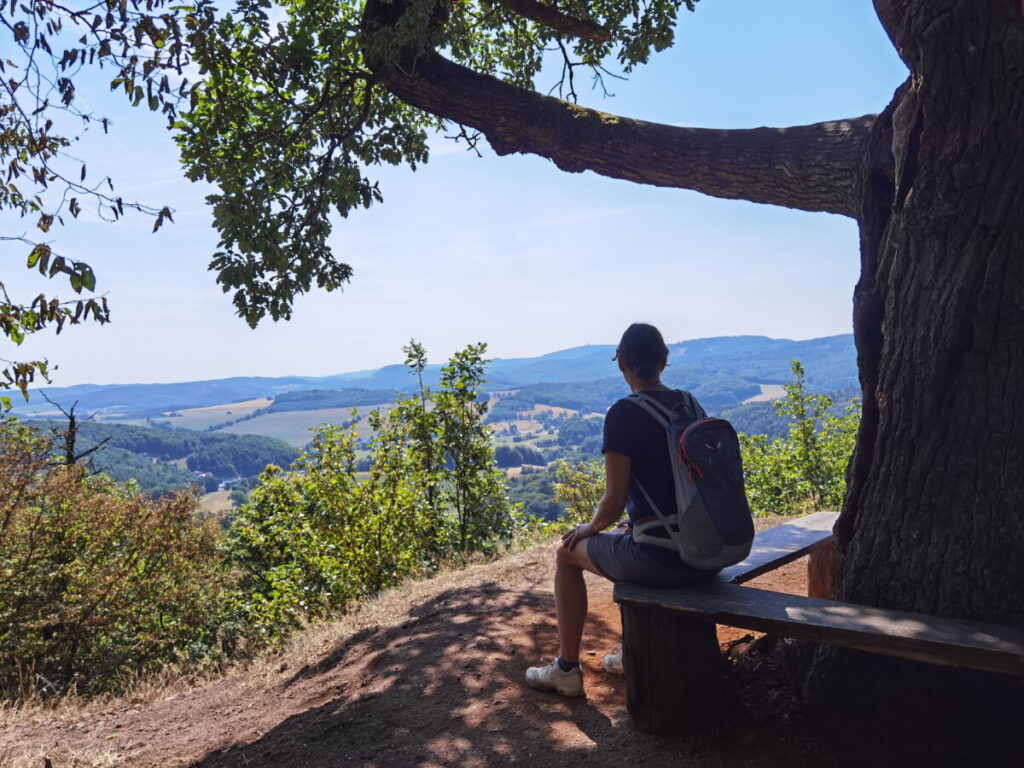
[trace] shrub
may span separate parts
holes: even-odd
[[[198,499],[188,492],[154,499],[101,475],[87,477],[82,466],[52,464],[52,441],[13,420],[0,421],[0,586],[0,693],[7,697],[25,696],[39,687],[52,694],[74,689],[87,693],[117,688],[125,676],[181,658],[202,656],[212,651],[225,580],[217,555],[218,531],[215,524],[197,521]]]
[[[810,509],[837,509],[842,505],[846,488],[846,468],[855,444],[859,418],[857,402],[852,400],[841,415],[834,415],[835,405],[830,397],[805,391],[805,369],[795,360],[792,365],[793,378],[786,386],[786,397],[774,404],[777,414],[789,419],[788,432],[783,438],[770,439],[763,435],[740,435],[747,494],[752,508],[758,514],[794,514]]]
[[[571,523],[582,523],[590,521],[604,492],[605,484],[604,467],[602,462],[594,460],[582,461],[575,464],[559,459],[554,466],[555,482],[553,486],[556,501],[564,506],[566,511],[565,518]]]

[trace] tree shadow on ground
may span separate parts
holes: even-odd
[[[718,734],[700,743],[641,735],[628,727],[624,679],[601,670],[601,657],[621,639],[609,583],[588,577],[592,601],[582,648],[587,698],[571,699],[529,689],[523,681],[524,670],[557,648],[553,598],[548,587],[508,588],[493,582],[445,591],[408,611],[408,619],[398,626],[370,627],[344,640],[320,660],[293,673],[270,692],[285,712],[296,712],[265,732],[234,733],[235,742],[192,763],[195,768],[365,766],[372,768],[521,765],[539,768],[617,768],[638,763],[706,768],[758,767],[821,768],[835,764],[814,745],[802,727],[794,728],[768,700],[778,697],[777,682],[762,669],[749,672],[754,684],[734,700]]]
[[[311,705],[251,743],[239,743],[223,751],[206,755],[197,765],[206,768],[234,766],[336,766],[491,765],[526,761],[530,765],[571,762],[592,752],[619,725],[586,699],[567,699],[530,690],[521,682],[524,668],[552,650],[555,631],[551,596],[505,589],[495,584],[486,584],[468,591],[450,589],[411,611],[409,620],[395,627],[367,629],[347,639],[318,663],[300,670],[278,688],[282,698],[308,697]],[[608,648],[618,641],[618,629],[593,616],[588,620],[588,637]]]

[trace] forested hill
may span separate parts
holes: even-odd
[[[67,408],[77,401],[79,412],[101,412],[122,417],[158,417],[169,412],[263,398],[274,401],[274,411],[353,407],[392,401],[396,392],[408,391],[416,385],[405,366],[396,363],[374,371],[361,371],[325,377],[288,376],[276,378],[248,377],[164,384],[87,385],[45,388],[48,397]],[[782,384],[789,379],[790,362],[798,358],[806,367],[808,388],[817,391],[843,391],[857,384],[854,344],[850,334],[798,341],[752,336],[706,338],[670,344],[670,365],[665,378],[670,385],[692,389],[713,406],[725,407],[757,394],[761,384]],[[544,385],[571,384],[580,396],[590,387],[606,408],[620,386],[615,364],[611,362],[615,347],[612,343],[571,348],[531,358],[493,359],[488,368],[489,390],[496,391]],[[15,412],[24,414],[53,410],[37,391],[28,404],[17,404]],[[424,373],[428,383],[436,384],[441,366],[431,364]],[[298,394],[318,390],[318,394]]]
[[[101,443],[103,448],[92,453],[89,458],[93,470],[106,473],[120,481],[135,480],[141,489],[155,495],[196,484],[208,491],[216,490],[222,483],[240,478],[252,478],[262,473],[269,463],[287,468],[299,453],[296,449],[280,440],[258,435],[213,434],[184,430],[157,429],[107,422],[87,422],[79,425],[77,433],[76,453],[82,453]],[[28,425],[47,432],[66,428],[65,422],[27,421]]]

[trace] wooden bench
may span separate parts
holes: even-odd
[[[725,705],[721,658],[715,626],[720,624],[938,664],[1024,676],[1024,630],[863,606],[814,597],[793,596],[749,587],[740,584],[809,553],[812,559],[831,544],[831,528],[837,514],[826,511],[757,534],[750,558],[723,571],[715,582],[698,587],[664,589],[617,583],[613,594],[621,609],[627,704],[631,725],[641,732],[670,735],[695,735],[712,729]]]

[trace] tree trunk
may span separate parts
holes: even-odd
[[[1024,212],[1024,32],[1019,1],[935,3],[919,0],[877,3],[879,16],[913,74],[877,123],[865,166],[861,228],[863,273],[855,295],[855,327],[864,398],[864,417],[843,514],[837,527],[840,551],[839,600],[1014,625],[1024,622]],[[884,763],[997,765],[1020,759],[1015,733],[1024,710],[1021,683],[836,652],[818,657],[813,694],[846,722],[863,714],[865,722],[846,726],[854,744],[878,751],[860,758]]]

